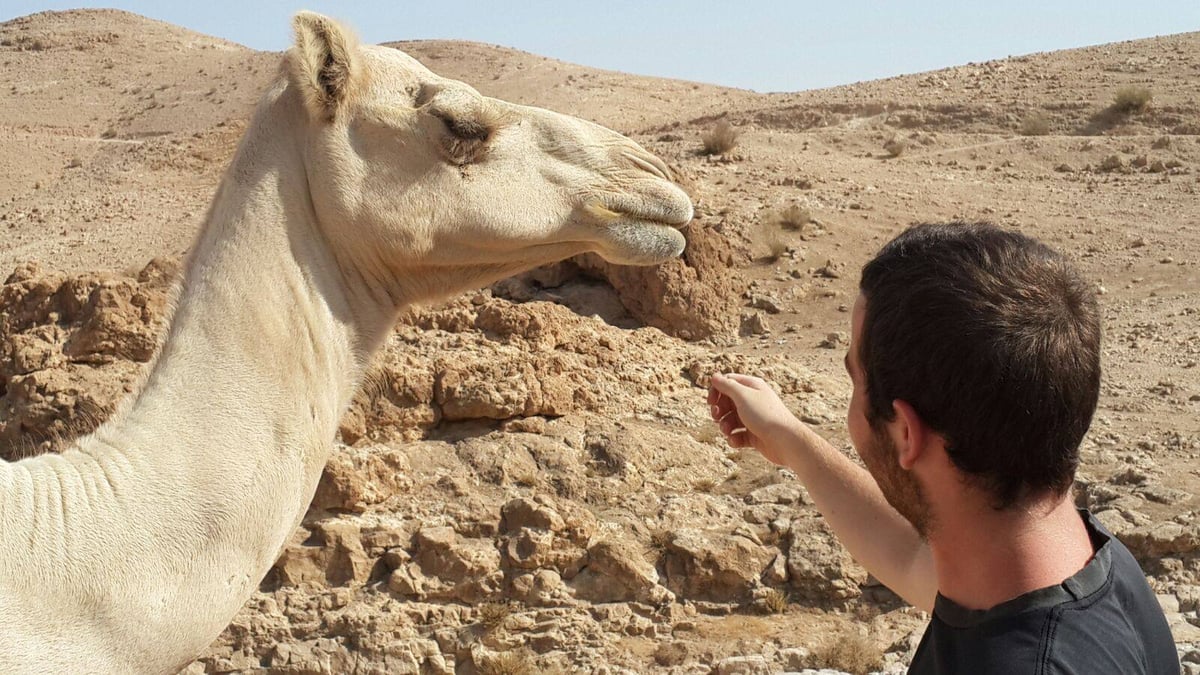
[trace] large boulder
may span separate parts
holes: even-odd
[[[861,595],[861,587],[867,580],[867,572],[856,563],[824,522],[816,518],[794,519],[791,528],[790,545],[787,552],[787,574],[796,597],[820,606],[838,605]]]
[[[759,585],[762,574],[775,557],[776,551],[739,534],[685,529],[675,533],[666,544],[665,566],[667,587],[678,595],[692,599],[720,602],[741,602],[751,598],[753,589]]]
[[[585,274],[603,278],[615,289],[622,303],[634,317],[671,335],[688,340],[735,336],[737,330],[738,312],[745,283],[734,270],[734,262],[739,254],[731,241],[716,229],[693,223],[685,232],[687,245],[681,257],[656,266],[642,267],[612,264],[592,253],[572,259]]]
[[[170,289],[179,267],[171,260],[152,260],[136,277],[114,274],[85,274],[70,276],[51,271],[44,272],[33,262],[18,267],[0,288],[0,446],[7,449],[4,459],[53,449],[57,440],[91,431],[112,413],[118,402],[132,390],[144,366],[152,357],[164,324]]]

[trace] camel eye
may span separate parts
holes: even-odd
[[[460,166],[480,162],[488,153],[488,142],[492,133],[492,129],[476,122],[450,116],[444,112],[434,111],[434,115],[441,120],[447,132],[441,145],[447,159],[453,164]]]
[[[434,112],[442,121],[448,132],[456,138],[463,141],[487,142],[491,134],[491,129],[477,121],[458,118],[442,113]]]

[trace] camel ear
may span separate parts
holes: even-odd
[[[310,113],[319,118],[333,120],[351,97],[360,77],[360,60],[357,54],[357,41],[351,32],[332,19],[309,11],[301,11],[294,16],[295,45],[290,51],[289,56],[291,77],[302,93]]]

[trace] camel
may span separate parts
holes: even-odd
[[[218,636],[263,579],[305,513],[332,447],[339,418],[404,307],[485,285],[517,272],[589,251],[616,263],[651,265],[680,255],[693,206],[665,163],[620,134],[580,119],[484,97],[464,83],[439,77],[400,50],[358,44],[347,29],[326,17],[302,11],[293,21],[296,40],[252,117],[185,263],[168,329],[142,385],[108,422],[62,451],[0,465],[0,673],[168,673],[184,668]]]

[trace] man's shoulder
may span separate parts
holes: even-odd
[[[969,672],[980,675],[996,672],[1067,673],[1109,672],[1167,674],[1179,673],[1174,644],[1163,613],[1137,562],[1123,544],[1086,511],[1081,511],[1094,545],[1095,555],[1082,570],[1057,586],[1036,590],[986,611],[968,611],[939,596],[931,622],[913,660],[911,673],[946,673]]]
[[[1168,636],[1164,644],[1157,631],[1149,631],[1119,603],[1102,601],[1085,603],[1075,601],[1052,607],[1037,607],[1006,617],[964,628],[949,625],[935,616],[928,627],[908,672],[919,675],[969,672],[975,675],[1010,673],[1062,674],[1114,672],[1170,675],[1179,672],[1173,666],[1174,645]],[[1163,658],[1162,649],[1169,649],[1171,656]]]

